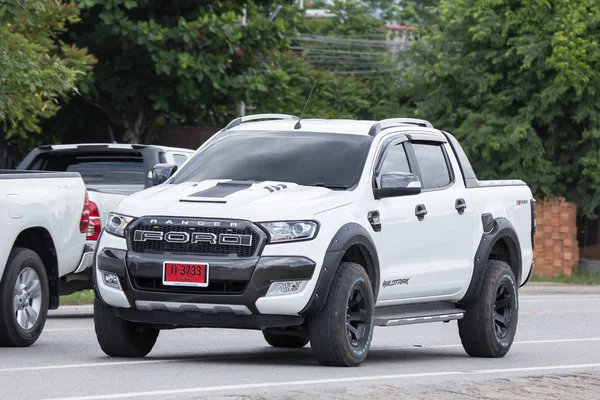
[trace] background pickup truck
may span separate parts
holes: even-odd
[[[17,167],[18,170],[31,170],[76,172],[81,175],[89,193],[90,217],[89,229],[87,231],[87,244],[93,249],[102,229],[102,225],[110,212],[114,210],[121,200],[127,196],[151,186],[147,175],[155,164],[166,163],[181,166],[195,151],[188,149],[149,145],[138,145],[107,143],[49,145],[36,148],[25,157]],[[61,288],[69,292],[92,288],[91,271],[87,270],[65,277],[61,283]]]
[[[80,175],[76,173],[20,173],[10,170],[0,172],[0,268],[0,346],[29,346],[37,340],[43,330],[48,309],[56,309],[59,305],[59,278],[87,269],[92,265],[92,251],[86,247],[85,238],[89,223],[89,209],[86,190]]]

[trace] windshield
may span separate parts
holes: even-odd
[[[275,181],[292,182],[301,185],[323,185],[341,189],[353,187],[358,181],[372,138],[370,136],[327,133],[271,132],[238,131],[221,133],[219,138],[214,140],[188,162],[174,178],[173,183],[190,182],[198,182],[210,179],[227,179],[249,181]]]

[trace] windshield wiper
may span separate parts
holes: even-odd
[[[332,184],[328,183],[318,182],[319,183],[314,183],[307,186],[312,186],[323,187],[334,190],[346,190],[349,188],[345,185],[339,184]]]

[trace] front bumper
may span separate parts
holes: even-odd
[[[169,259],[178,262],[187,263],[203,262],[210,264],[209,286],[205,288],[169,287],[162,286],[162,278],[164,254],[141,254],[115,248],[106,247],[98,250],[96,258],[96,286],[103,301],[116,308],[116,313],[122,318],[130,321],[169,326],[190,327],[211,327],[263,329],[269,327],[292,326],[302,324],[304,317],[297,315],[265,315],[260,313],[256,306],[257,300],[264,297],[273,282],[293,280],[310,280],[313,276],[316,264],[306,257],[276,256],[269,256],[242,258],[222,257],[202,257],[186,254],[170,255]],[[118,275],[120,289],[109,287],[102,282],[101,275],[102,271]]]

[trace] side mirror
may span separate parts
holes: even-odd
[[[178,167],[176,164],[168,164],[164,163],[162,164],[156,164],[148,174],[150,185],[155,186],[163,183],[166,181],[177,171]]]
[[[422,188],[420,180],[415,174],[402,172],[390,172],[381,176],[380,183],[381,188],[374,188],[374,195],[376,199],[380,199],[388,197],[394,197],[410,195],[415,195],[421,193]]]

